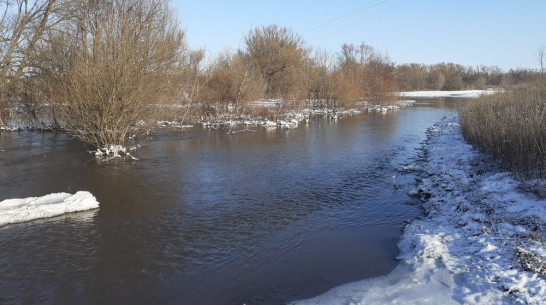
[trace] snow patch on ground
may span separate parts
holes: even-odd
[[[399,266],[387,276],[343,285],[315,298],[296,302],[294,304],[526,304],[546,304],[546,199],[528,187],[545,186],[542,180],[523,184],[513,179],[510,173],[500,171],[489,158],[482,155],[464,142],[457,117],[450,117],[428,129],[428,138],[423,147],[422,175],[419,179],[420,185],[409,193],[421,197],[425,210],[425,216],[408,224],[399,243],[401,261]]]
[[[20,223],[42,218],[47,218],[61,215],[67,213],[90,210],[98,208],[99,204],[95,197],[90,193],[86,191],[80,191],[72,195],[68,193],[54,193],[39,197],[32,197],[21,199],[7,199],[0,202],[0,227],[7,224]]]
[[[478,97],[482,95],[488,95],[498,93],[498,90],[489,89],[487,90],[471,90],[449,91],[417,91],[399,92],[398,95],[402,97],[419,97],[423,98],[442,97],[449,97],[470,98],[474,98]]]

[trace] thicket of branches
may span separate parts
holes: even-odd
[[[277,118],[291,108],[325,108],[334,109],[352,107],[358,102],[365,100],[371,103],[393,103],[396,97],[393,93],[400,90],[451,90],[502,86],[507,87],[533,81],[540,73],[520,69],[503,73],[498,67],[483,67],[471,68],[453,64],[424,65],[414,64],[396,66],[389,58],[365,44],[343,44],[338,52],[309,49],[301,36],[287,28],[271,25],[253,28],[244,37],[244,46],[237,51],[224,53],[204,61],[206,54],[200,50],[188,50],[185,41],[185,34],[166,0],[0,0],[0,129],[7,124],[14,111],[22,112],[32,121],[48,127],[62,129],[103,150],[112,145],[127,146],[130,139],[146,130],[150,121],[161,119],[176,120],[180,122],[215,120],[220,114],[232,116],[249,115],[271,119]],[[275,101],[276,108],[257,108],[254,102],[260,100]]]
[[[170,88],[176,86],[181,74],[183,59],[185,53],[184,34],[179,28],[167,6],[168,2],[161,0],[135,0],[127,1],[115,0],[92,3],[88,2],[78,11],[76,16],[78,21],[76,28],[67,27],[50,35],[50,42],[43,50],[46,54],[63,56],[50,58],[52,65],[60,61],[64,62],[63,70],[58,70],[50,76],[49,100],[55,100],[57,110],[64,122],[65,128],[70,132],[102,149],[107,145],[125,145],[128,136],[135,133],[138,124],[149,117],[151,112],[158,109],[151,104],[165,102],[172,98]],[[69,45],[68,53],[55,55],[55,50],[61,49]]]
[[[370,46],[363,43],[359,46],[344,44],[339,53],[335,54],[320,50],[313,50],[306,48],[301,37],[287,28],[271,25],[252,28],[244,38],[245,46],[236,52],[220,54],[210,70],[203,73],[200,90],[197,99],[209,109],[215,105],[222,105],[224,109],[233,104],[237,113],[256,110],[248,103],[261,99],[271,99],[279,102],[276,114],[290,108],[312,107],[317,108],[333,108],[353,106],[356,102],[364,100],[376,103],[391,103],[394,98],[393,92],[397,90],[394,64],[386,57],[378,53]]]
[[[52,18],[53,13],[62,16],[61,8],[57,5],[55,0],[44,1],[2,0],[0,3],[0,126],[5,124],[8,109],[12,101],[17,100],[23,92],[23,88],[24,82],[20,81],[25,73],[25,69],[29,63],[29,59],[33,51],[42,38],[45,32],[51,29],[57,22],[56,18]]]

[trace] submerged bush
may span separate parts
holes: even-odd
[[[78,27],[71,31],[53,37],[48,54],[53,54],[50,62],[66,64],[51,75],[51,95],[64,122],[66,130],[103,151],[107,151],[110,146],[125,147],[129,138],[133,137],[141,124],[158,107],[151,107],[152,103],[164,103],[169,100],[173,85],[181,71],[185,47],[184,32],[179,29],[176,19],[166,0],[121,0],[109,2],[87,2],[78,18]],[[70,52],[54,52],[68,47]],[[54,58],[55,53],[63,58]]]
[[[484,151],[493,155],[503,161],[512,170],[525,175],[546,177],[546,84],[542,83],[517,90],[490,96],[483,96],[467,105],[461,110],[460,119],[464,137],[469,143],[477,145]]]

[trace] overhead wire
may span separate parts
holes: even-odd
[[[357,7],[353,9],[349,12],[341,15],[326,22],[320,25],[314,27],[306,31],[305,33],[310,33],[312,38],[323,36],[327,36],[331,35],[355,25],[373,17],[393,8],[397,6],[406,1],[407,0],[402,0],[395,3],[385,8],[367,15],[362,18],[355,20],[354,19],[385,3],[391,0],[383,0],[381,1],[377,1],[371,4],[362,5]],[[349,24],[342,25],[349,21],[353,21]]]
[[[312,28],[304,32],[308,33],[316,31],[320,31],[344,22],[349,19],[353,18],[361,14],[366,12],[371,9],[380,5],[385,2],[387,2],[390,0],[382,0],[371,4],[367,4],[361,5],[355,8],[350,11],[330,20]]]
[[[407,0],[402,0],[388,7],[384,8],[384,9],[367,16],[351,24],[350,24],[343,28],[342,28],[338,30],[342,30],[349,27],[357,24],[363,21],[380,14],[396,6],[397,6],[406,1]]]

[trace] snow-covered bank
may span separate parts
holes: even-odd
[[[99,203],[93,195],[86,191],[80,191],[72,195],[68,193],[54,193],[39,197],[32,197],[21,199],[7,199],[0,202],[0,226],[8,224],[24,222],[30,221],[36,219],[52,217],[61,215],[67,213],[90,210],[99,207]]]
[[[423,147],[423,155],[419,165],[423,170],[419,186],[410,192],[422,196],[426,216],[407,225],[399,244],[401,261],[399,266],[387,276],[343,285],[312,299],[300,301],[294,304],[546,304],[546,200],[544,196],[545,182],[541,180],[524,183],[516,182],[510,174],[499,170],[492,162],[464,142],[457,116],[444,120],[429,129],[429,136]]]
[[[395,111],[412,106],[416,101],[412,100],[398,100],[395,105],[371,105],[365,104],[365,109],[369,112],[373,112],[386,113],[391,111]]]
[[[478,97],[482,95],[488,95],[498,93],[498,90],[489,89],[487,90],[471,90],[449,91],[416,91],[400,92],[397,94],[401,97],[427,98],[438,97],[449,97],[470,98],[474,98]]]
[[[7,126],[3,124],[0,124],[0,132],[10,132],[17,131],[20,129],[16,127]]]
[[[311,117],[315,115],[323,115],[330,119],[336,119],[340,117],[354,115],[362,112],[361,110],[355,109],[328,109],[330,108],[312,109],[306,108],[301,110],[291,110],[280,114],[278,118],[274,120],[250,115],[234,115],[227,113],[219,116],[213,120],[209,121],[201,121],[196,124],[209,128],[228,127],[228,128],[239,127],[250,127],[255,128],[262,127],[269,128],[273,127],[286,128],[296,128],[300,123],[311,120]],[[163,126],[177,127],[180,128],[174,124],[168,124],[163,123]]]

